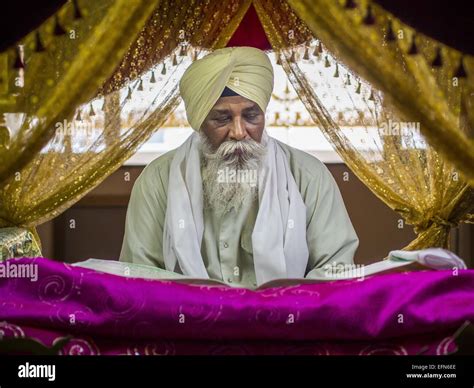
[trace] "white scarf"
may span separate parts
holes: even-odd
[[[258,186],[259,208],[252,235],[253,255],[257,284],[260,285],[271,280],[281,278],[304,278],[309,254],[306,239],[306,208],[290,169],[286,156],[280,145],[264,131],[261,142],[267,149],[258,174]],[[200,166],[200,141],[198,133],[193,133],[177,150],[170,167],[167,203],[163,240],[163,253],[166,270],[182,273],[187,276],[201,278],[209,278],[201,254],[201,245],[204,227],[203,212],[203,193]]]

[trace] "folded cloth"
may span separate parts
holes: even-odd
[[[474,270],[459,270],[455,276],[451,270],[431,271],[417,271],[374,276],[358,279],[270,288],[256,291],[219,286],[179,284],[175,281],[142,279],[116,276],[41,258],[9,259],[10,266],[37,265],[38,281],[22,277],[13,279],[0,277],[0,322],[5,321],[16,325],[64,331],[83,336],[99,336],[132,340],[177,339],[208,340],[329,340],[368,341],[423,335],[441,336],[455,331],[467,320],[474,321]]]
[[[451,251],[440,248],[427,248],[429,249],[411,251],[396,250],[389,252],[388,260],[404,260],[413,262],[417,262],[428,267],[439,270],[448,269],[466,269],[467,267],[464,261]]]
[[[26,257],[37,257],[41,256],[41,251],[32,233],[28,229],[15,227],[10,227],[6,228],[0,228],[0,262],[4,261],[11,258]]]

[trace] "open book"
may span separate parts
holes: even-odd
[[[386,259],[369,265],[358,265],[341,267],[342,271],[328,271],[325,275],[318,278],[306,278],[276,279],[265,283],[257,287],[246,287],[257,290],[275,287],[317,283],[328,281],[363,278],[378,273],[387,273],[404,266],[416,263],[420,264],[428,269],[465,269],[466,265],[460,258],[450,251],[438,248],[430,248],[425,250],[415,251],[391,251]],[[96,259],[92,258],[72,265],[102,272],[126,277],[167,280],[187,284],[210,285],[225,285],[231,287],[245,287],[239,284],[231,284],[215,279],[205,279],[189,277],[153,266],[108,260]]]

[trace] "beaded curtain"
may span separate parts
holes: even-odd
[[[403,93],[399,90],[383,88],[370,77],[364,77],[357,70],[346,64],[346,57],[339,54],[333,41],[342,37],[332,35],[328,32],[312,39],[304,45],[291,45],[293,29],[302,28],[298,25],[286,31],[278,21],[277,14],[281,14],[274,1],[262,0],[257,3],[256,9],[271,43],[278,53],[279,61],[300,98],[313,119],[347,165],[370,190],[402,217],[400,228],[405,223],[412,225],[417,236],[405,249],[411,250],[432,247],[448,247],[450,229],[462,222],[472,222],[472,213],[474,209],[474,196],[472,188],[457,169],[430,145],[425,121],[419,114],[411,115],[412,109],[425,99],[423,93],[403,102],[409,109],[400,109],[394,102],[393,94]],[[392,48],[400,60],[405,64],[404,81],[398,87],[408,89],[414,87],[416,80],[422,83],[426,93],[439,94],[437,98],[443,102],[435,114],[455,121],[467,123],[469,118],[462,111],[465,82],[458,87],[451,84],[453,72],[458,71],[459,54],[449,52],[448,48],[442,47],[446,57],[449,53],[453,58],[435,71],[422,73],[411,69],[408,63],[413,59],[413,51],[402,42]],[[314,4],[331,3],[325,10],[306,5],[306,20],[311,27],[311,17],[321,18],[338,16],[339,24],[331,24],[332,28],[356,35],[360,32],[385,36],[384,27],[363,24],[364,6],[359,9],[359,16],[354,24],[344,21],[348,12],[356,12],[353,8],[347,9],[344,2],[331,2],[321,1]],[[388,48],[388,53],[375,66],[383,66],[388,74],[397,65]],[[423,62],[422,47],[435,44],[429,39],[421,36],[416,39],[420,52],[414,61]],[[361,40],[353,45],[352,51],[363,50],[372,52],[372,40]],[[463,127],[452,123],[450,130],[460,136],[468,137]],[[397,22],[396,32],[401,28],[404,33],[411,36],[413,31]],[[280,3],[282,7],[287,8],[287,3]]]
[[[288,0],[289,4],[317,37],[323,41],[328,49],[355,72],[369,81],[383,92],[389,104],[397,108],[400,114],[420,123],[420,128],[427,141],[472,184],[474,183],[474,57],[463,54],[420,33],[406,25],[372,1],[368,0]]]
[[[75,28],[79,42],[69,39],[59,40],[57,36],[43,33],[52,21],[67,19],[72,4],[67,4],[49,21],[39,28],[46,49],[42,53],[25,52],[24,85],[14,91],[26,104],[18,103],[3,107],[10,136],[3,137],[2,190],[0,194],[0,227],[16,226],[29,228],[35,233],[35,226],[54,218],[75,203],[117,169],[161,126],[180,101],[178,83],[184,71],[190,63],[212,49],[225,46],[248,8],[251,1],[227,0],[219,1],[182,1],[161,0],[154,5],[132,40],[122,36],[125,48],[119,52],[100,50],[100,42],[87,40],[87,32],[94,27],[94,21],[102,20],[108,9],[105,2],[78,2],[82,13],[86,13]],[[53,94],[61,83],[63,98],[70,100],[77,83],[68,84],[67,80],[56,80],[55,75],[63,69],[66,61],[73,67],[77,48],[85,45],[95,52],[87,60],[102,57],[101,63],[118,58],[105,83],[96,83],[89,98],[75,97],[70,103],[74,109],[69,112],[50,96],[48,86]],[[75,74],[82,79],[94,78],[95,74],[84,59],[83,71]],[[110,20],[105,18],[107,30],[115,33],[125,19]],[[34,41],[38,35],[38,30],[26,38],[26,42]],[[127,1],[126,10],[121,10],[127,15],[134,10]],[[40,147],[36,154],[25,142]],[[44,104],[52,108],[50,113],[44,111]],[[125,29],[121,29],[124,35],[130,33]],[[22,156],[28,160],[20,163]],[[32,108],[33,97],[36,105]]]

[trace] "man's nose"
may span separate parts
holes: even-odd
[[[247,132],[243,125],[241,120],[240,117],[235,117],[232,124],[229,134],[230,139],[239,141],[245,139],[247,136]]]

